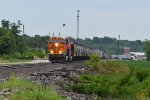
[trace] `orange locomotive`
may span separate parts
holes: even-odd
[[[49,59],[51,62],[63,61],[68,60],[72,60],[72,56],[70,55],[71,49],[71,44],[68,43],[68,40],[63,39],[65,38],[57,37],[51,37],[53,38],[49,38],[48,45]]]

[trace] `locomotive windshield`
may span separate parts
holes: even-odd
[[[49,40],[49,44],[57,42],[60,43],[65,44],[65,40]]]

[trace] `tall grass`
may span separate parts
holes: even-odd
[[[35,84],[24,80],[20,78],[16,77],[12,76],[14,77],[11,77],[6,81],[2,83],[0,83],[0,91],[6,90],[7,89],[12,90],[10,91],[12,92],[3,98],[1,95],[0,98],[2,98],[4,99],[6,97],[10,99],[8,100],[65,100],[64,98],[60,96],[50,89],[50,87],[44,87],[38,84]]]

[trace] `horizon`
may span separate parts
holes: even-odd
[[[107,37],[113,39],[117,39],[118,40],[116,37],[102,36],[104,37],[99,37],[97,38],[102,38]],[[78,38],[83,40],[87,39],[85,38],[93,40],[94,37],[90,38],[91,37],[87,37],[83,38]],[[125,40],[132,41],[136,41],[138,40],[134,40],[122,39],[120,38],[119,40]],[[42,36],[42,35],[36,34],[31,36],[29,35],[27,36],[34,37],[36,35]],[[70,37],[74,39],[76,39],[76,38],[69,36],[64,38],[69,38]],[[49,35],[43,35],[44,36],[48,36],[51,37]],[[145,40],[140,40],[143,42]],[[57,36],[53,36],[56,37],[57,37]],[[25,35],[27,35],[26,33]],[[23,35],[23,34],[22,33],[22,35]],[[64,37],[62,37],[62,38],[63,38]],[[59,37],[59,36],[58,36],[58,37]],[[61,36],[60,36],[60,37],[61,37]]]

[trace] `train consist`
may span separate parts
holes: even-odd
[[[95,54],[101,56],[101,51],[97,49],[93,49],[89,47],[82,45],[78,44],[80,43],[74,42],[70,42],[69,40],[59,37],[51,37],[50,39],[49,37],[48,43],[48,47],[49,59],[51,62],[66,61],[79,60],[88,59],[91,54]]]

